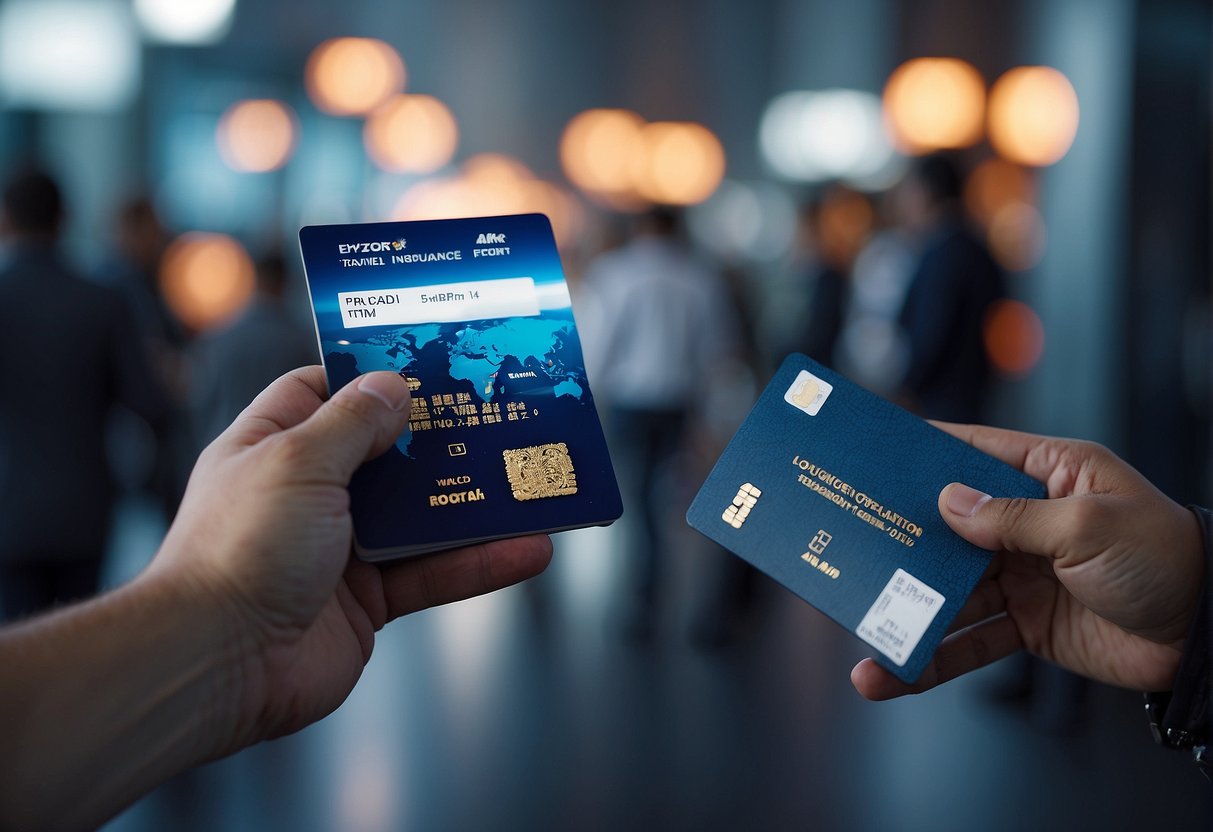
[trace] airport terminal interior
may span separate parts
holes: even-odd
[[[1206,0],[747,0],[510,0],[345,0],[0,0],[0,178],[36,167],[58,182],[65,212],[57,246],[78,277],[113,291],[147,373],[88,419],[105,427],[98,499],[73,508],[77,532],[97,516],[88,581],[38,597],[8,567],[24,555],[0,546],[0,620],[10,621],[131,582],[158,552],[199,452],[277,375],[323,359],[299,245],[302,226],[543,213],[551,222],[585,361],[544,395],[575,395],[600,415],[625,510],[615,524],[555,533],[553,560],[542,576],[486,596],[418,612],[385,626],[354,693],[323,721],[171,778],[104,825],[107,832],[166,830],[918,830],[1207,829],[1213,821],[1213,788],[1185,753],[1154,744],[1141,693],[1094,682],[1022,652],[917,696],[869,703],[850,684],[851,667],[876,651],[774,580],[686,525],[690,502],[783,358],[799,351],[918,416],[1093,440],[1109,447],[1180,505],[1213,505],[1213,271],[1213,6]],[[0,418],[0,477],[48,486],[83,476],[83,462],[16,470],[22,438]],[[61,340],[52,297],[42,306],[0,309],[0,346],[10,356],[28,348],[2,334],[20,322]],[[579,348],[566,337],[516,374],[533,380]],[[960,264],[930,258],[946,220],[966,242]],[[475,257],[505,259],[518,243],[485,227]],[[382,368],[411,372],[415,337]],[[348,269],[394,254],[349,251]],[[436,426],[413,411],[413,438]],[[4,399],[20,398],[22,381],[7,379]],[[92,365],[65,352],[64,372]],[[401,236],[394,253],[425,256]],[[23,519],[7,508],[0,535]]]

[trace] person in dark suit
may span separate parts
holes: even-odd
[[[874,230],[875,210],[869,197],[843,184],[833,184],[804,203],[800,210],[798,227],[799,245],[808,255],[806,274],[811,288],[806,324],[799,333],[795,348],[822,364],[836,367],[835,351],[842,336],[851,300],[853,272],[856,260]]]
[[[106,427],[111,408],[120,401],[153,424],[163,417],[166,402],[151,372],[128,307],[115,291],[79,279],[59,254],[58,247],[64,212],[58,184],[44,172],[29,170],[15,175],[2,190],[2,228],[7,254],[0,268],[0,376],[7,390],[0,400],[0,601],[5,618],[20,618],[55,604],[96,593],[116,492],[106,456]]]
[[[963,177],[955,161],[947,155],[931,155],[918,160],[899,189],[900,204],[905,224],[919,239],[921,251],[899,319],[908,341],[909,359],[902,385],[908,403],[923,417],[958,422],[981,421],[992,381],[992,370],[984,347],[983,329],[990,306],[1005,295],[1005,276],[981,240],[974,236],[965,222],[961,204]]]

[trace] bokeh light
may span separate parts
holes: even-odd
[[[134,0],[134,10],[141,25],[150,39],[160,42],[178,44],[210,44],[221,40],[227,33],[230,27],[236,0]]]
[[[168,247],[163,259],[160,274],[160,283],[165,301],[172,313],[193,332],[209,329],[229,319],[246,305],[252,297],[255,283],[254,265],[241,243],[226,235],[201,232],[190,232],[179,237]]]
[[[822,198],[818,220],[819,226],[817,245],[821,248],[818,253],[822,260],[844,270],[848,271],[875,228],[876,216],[874,205],[867,196],[845,187],[834,187]]]
[[[280,168],[290,159],[295,147],[298,129],[294,112],[283,102],[271,99],[253,99],[234,103],[221,117],[216,133],[216,140],[220,154],[226,164],[236,170],[246,172],[265,172]]]
[[[688,209],[687,226],[695,242],[714,255],[730,260],[746,260],[760,262],[773,262],[787,255],[793,242],[796,226],[796,212],[794,204],[783,188],[770,183],[732,181],[726,179],[708,201]]]
[[[640,133],[645,124],[644,119],[634,112],[617,109],[591,109],[578,114],[566,126],[560,141],[560,157],[562,168],[569,181],[591,198],[610,207],[626,209],[633,206],[639,207],[631,172],[633,159],[642,147]]]
[[[410,94],[394,96],[380,107],[368,118],[364,130],[364,144],[372,160],[380,167],[388,171],[404,173],[430,173],[448,164],[454,156],[458,141],[458,130],[454,116],[442,101],[428,95]]]
[[[1036,183],[1033,173],[1020,166],[995,157],[983,161],[972,171],[965,185],[964,202],[971,215],[984,227],[988,228],[999,211],[1012,203],[1034,204],[1036,197]]]
[[[340,116],[364,115],[370,113],[392,96],[403,91],[406,75],[403,60],[391,46],[380,40],[365,38],[339,38],[323,42],[313,50],[307,62],[305,77],[308,94],[315,105],[324,112]]]
[[[534,174],[526,165],[516,158],[500,153],[482,153],[468,158],[461,168],[462,175],[470,181],[488,187],[503,187],[534,179]]]
[[[520,161],[504,154],[486,153],[469,157],[454,176],[427,179],[406,190],[397,201],[391,217],[396,220],[438,219],[538,212],[549,216],[558,244],[565,248],[576,240],[584,225],[582,207],[572,195],[555,184],[539,179]]]
[[[1064,74],[1048,66],[1028,66],[1012,69],[999,78],[990,92],[988,129],[991,143],[997,152],[1010,161],[1029,166],[1047,166],[1059,161],[1067,152],[1075,139],[1079,122],[1079,105],[1076,92]]]
[[[764,159],[776,173],[791,180],[810,182],[832,179],[864,180],[876,175],[889,165],[894,153],[884,122],[879,98],[873,94],[854,90],[836,89],[818,92],[794,91],[777,96],[766,108],[760,125],[759,140]]]
[[[987,315],[984,326],[984,341],[989,359],[997,370],[1008,376],[1025,376],[1039,363],[1045,349],[1045,332],[1042,322],[1034,310],[1026,304],[1015,300],[1002,300],[993,305]]]
[[[991,252],[1000,265],[1010,271],[1024,271],[1037,265],[1043,256],[1047,238],[1045,223],[1039,211],[1032,205],[1021,202],[1011,202],[999,209],[990,222],[987,235]]]
[[[129,7],[113,0],[11,0],[0,4],[0,97],[7,111],[24,107],[47,110],[110,111],[126,108],[136,96],[140,80],[141,50]]]
[[[638,194],[654,203],[673,205],[693,205],[706,200],[722,182],[725,170],[725,155],[722,145],[713,133],[704,126],[690,122],[654,122],[644,126],[639,135],[639,149],[632,159],[631,174]]]
[[[959,59],[947,58],[918,58],[906,62],[896,69],[887,82],[884,92],[884,104],[887,121],[898,145],[910,153],[924,153],[936,150],[968,147],[978,142],[982,137],[985,102],[985,85],[981,76],[973,66]]]

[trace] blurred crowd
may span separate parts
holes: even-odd
[[[98,592],[119,498],[136,492],[153,498],[166,528],[174,515],[196,455],[272,380],[292,368],[317,362],[318,354],[309,323],[290,312],[283,300],[289,272],[280,253],[268,249],[257,263],[255,295],[236,316],[206,333],[194,331],[172,314],[160,286],[161,263],[171,238],[148,199],[137,197],[115,207],[112,246],[96,263],[72,263],[60,240],[71,208],[53,175],[31,167],[14,172],[3,186],[1,223],[3,262],[0,266],[0,360],[9,393],[0,400],[0,546],[0,605],[5,619],[15,619]]]
[[[590,374],[607,428],[625,499],[631,569],[619,616],[625,636],[642,640],[650,638],[670,589],[661,587],[689,501],[779,361],[789,352],[800,351],[926,418],[965,422],[998,421],[991,411],[996,374],[985,347],[985,323],[993,306],[1007,294],[1007,279],[963,206],[967,171],[960,159],[947,154],[918,158],[900,182],[883,193],[866,193],[836,182],[805,195],[799,213],[796,242],[778,291],[766,291],[760,282],[768,277],[716,262],[692,246],[677,213],[659,208],[634,217],[623,242],[588,262],[580,286],[578,311]],[[707,648],[728,641],[752,594],[753,578],[741,562],[720,553],[708,556],[719,574],[702,587],[691,637]]]
[[[684,534],[683,516],[693,495],[780,359],[798,350],[929,419],[998,422],[990,407],[995,375],[982,337],[989,310],[1007,291],[1005,276],[967,216],[962,198],[967,171],[958,158],[936,155],[919,158],[898,184],[883,193],[866,193],[838,183],[820,187],[802,199],[794,249],[778,281],[712,257],[692,244],[680,211],[662,207],[612,218],[616,234],[598,253],[567,257],[589,374],[607,430],[625,501],[626,574],[619,600],[619,627],[625,638],[645,643],[661,625],[677,572],[668,568],[672,550],[703,547],[707,577],[696,588],[691,638],[708,649],[727,643],[754,595],[755,578],[743,563]],[[318,360],[310,322],[285,300],[303,293],[296,258],[285,258],[279,243],[258,253],[254,297],[222,325],[198,332],[176,316],[162,289],[163,260],[171,238],[150,201],[139,197],[115,206],[111,249],[95,263],[70,263],[58,240],[70,208],[52,175],[27,169],[10,177],[3,193],[2,359],[10,392],[0,405],[0,508],[8,534],[0,544],[0,590],[8,619],[96,592],[119,497],[133,492],[151,496],[168,524],[196,456],[264,386],[283,372]]]

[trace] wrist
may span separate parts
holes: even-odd
[[[1202,543],[1202,566],[1196,580],[1198,602],[1188,622],[1187,635],[1178,669],[1170,691],[1162,694],[1147,694],[1147,712],[1155,741],[1167,747],[1191,751],[1194,761],[1207,775],[1213,772],[1209,743],[1213,738],[1210,668],[1210,640],[1213,629],[1213,589],[1210,585],[1209,559],[1213,534],[1213,516],[1205,509],[1193,508],[1192,512],[1200,527]]]
[[[251,721],[248,715],[255,711],[254,696],[250,688],[259,648],[257,639],[239,599],[225,592],[220,582],[210,580],[199,570],[187,569],[183,561],[158,569],[161,559],[159,555],[152,566],[128,587],[135,601],[153,617],[165,622],[165,640],[180,646],[177,686],[195,688],[193,698],[199,703],[192,726],[190,765],[234,753],[257,739],[247,727]]]
[[[0,736],[0,757],[22,760],[0,783],[0,827],[85,827],[97,825],[164,780],[193,765],[235,750],[243,743],[240,731],[247,649],[223,601],[200,584],[163,569],[153,569],[127,585],[102,597],[0,632],[0,665],[10,669],[0,684],[0,723],[8,727]]]

